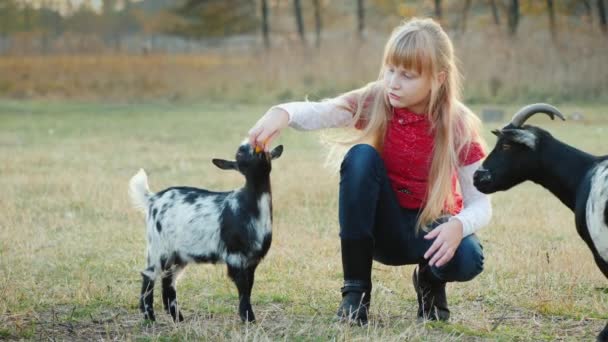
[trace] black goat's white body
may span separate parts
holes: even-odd
[[[586,219],[587,229],[591,240],[599,257],[605,261],[603,262],[608,262],[608,225],[606,221],[606,209],[608,201],[608,160],[604,160],[591,170],[590,189],[586,206]]]
[[[576,227],[579,234],[591,250],[597,265],[605,276],[608,278],[608,211],[606,210],[608,205],[608,159],[600,159],[589,171],[582,181],[577,192],[576,208],[574,208]]]

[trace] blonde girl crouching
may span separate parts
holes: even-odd
[[[386,44],[378,80],[363,87],[321,102],[294,102],[277,105],[268,110],[249,132],[251,145],[267,148],[283,128],[290,127],[304,131],[338,127],[357,128],[357,138],[344,142],[351,146],[340,165],[339,204],[339,218],[344,285],[337,316],[362,324],[367,323],[372,287],[371,274],[372,260],[388,265],[418,264],[412,277],[419,304],[417,316],[424,319],[447,320],[450,316],[444,284],[456,281],[463,282],[471,280],[484,270],[482,247],[474,232],[488,223],[491,217],[490,198],[476,190],[472,183],[472,176],[485,154],[483,141],[479,134],[479,120],[460,100],[460,75],[455,62],[452,42],[439,24],[431,19],[412,19],[395,28]]]

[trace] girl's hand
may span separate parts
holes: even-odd
[[[431,258],[428,264],[431,266],[441,267],[451,260],[463,237],[463,227],[461,222],[457,219],[453,219],[440,225],[423,237],[428,240],[435,239],[435,240],[431,246],[424,255],[425,260]]]
[[[266,152],[269,145],[270,146],[272,141],[280,134],[280,131],[288,126],[289,114],[284,110],[275,107],[267,111],[249,131],[248,134],[249,143],[254,147],[260,147]]]

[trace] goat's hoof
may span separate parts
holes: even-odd
[[[177,312],[177,315],[173,310],[169,313],[171,313],[171,318],[173,318],[173,322],[177,323],[185,321],[184,320],[184,316],[182,316],[182,312],[181,311]]]
[[[149,323],[154,323],[156,319],[155,320],[155,316],[154,312],[148,311],[149,312],[144,312],[144,321],[148,322]]]
[[[240,315],[243,322],[243,323],[247,322],[248,323],[253,323],[256,321],[254,313],[251,311],[249,311],[245,313]]]
[[[181,312],[180,312],[176,315],[173,313],[171,313],[172,318],[175,323],[178,323],[184,321],[184,318]]]

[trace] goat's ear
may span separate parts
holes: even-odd
[[[506,138],[517,143],[523,144],[531,149],[535,149],[537,144],[537,136],[533,133],[527,130],[523,129],[504,129],[501,131],[501,135]]]
[[[212,163],[218,167],[219,168],[225,170],[235,170],[237,169],[237,165],[236,162],[222,159],[212,159]]]
[[[491,133],[498,137],[502,137],[500,136],[502,135],[500,130],[496,129],[495,129],[491,131]]]
[[[276,147],[270,152],[271,156],[271,159],[276,159],[280,157],[283,151],[283,145],[280,145]]]

